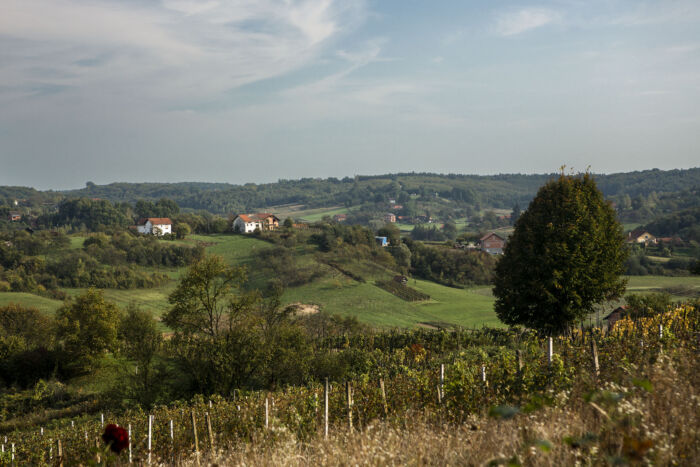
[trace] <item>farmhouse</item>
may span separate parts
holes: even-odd
[[[21,216],[22,217],[20,212],[11,211],[8,216],[8,219],[13,222],[21,220]]]
[[[503,249],[506,243],[506,238],[504,235],[493,232],[490,232],[482,237],[479,242],[482,250],[494,255],[503,254]]]
[[[336,222],[345,222],[347,219],[347,215],[345,214],[337,214],[333,216],[333,220]]]
[[[384,222],[389,223],[395,223],[396,221],[396,215],[393,213],[386,213],[384,216]]]
[[[234,231],[242,233],[252,233],[257,229],[261,231],[270,230],[274,230],[279,227],[279,218],[272,214],[268,213],[257,213],[253,214],[240,214],[235,217],[232,224],[232,227]]]
[[[635,229],[629,233],[626,242],[629,244],[643,244],[656,243],[656,237],[647,231],[643,229]]]
[[[150,234],[159,236],[172,233],[172,221],[168,218],[140,218],[136,224],[136,231],[142,234]]]

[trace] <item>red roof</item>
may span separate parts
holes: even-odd
[[[171,219],[167,218],[160,218],[151,217],[147,218],[142,218],[137,221],[137,225],[144,225],[149,221],[154,225],[172,225],[172,223]]]
[[[279,218],[272,214],[268,213],[257,213],[253,214],[240,214],[236,216],[239,217],[246,223],[264,220],[270,217],[274,218],[275,220],[279,221]]]

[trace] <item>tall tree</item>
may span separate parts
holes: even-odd
[[[627,253],[622,229],[610,204],[606,202],[590,174],[579,176],[562,176],[542,186],[537,195],[516,223],[514,231],[497,266],[494,293],[497,298],[495,308],[500,319],[507,324],[520,324],[550,333],[561,332],[590,313],[595,303],[621,296],[627,283],[621,278]]]
[[[187,334],[201,334],[215,338],[231,326],[231,312],[249,304],[245,296],[237,297],[233,294],[246,280],[245,268],[229,267],[220,256],[206,256],[191,266],[177,287],[169,297],[169,301],[173,306],[163,319],[164,323],[179,332]]]
[[[139,388],[142,395],[147,395],[152,385],[152,368],[155,357],[161,346],[163,340],[162,335],[157,326],[157,322],[150,313],[140,310],[134,305],[129,305],[120,323],[118,330],[118,336],[121,342],[121,349],[125,356],[137,364],[138,371],[137,376]]]
[[[120,320],[120,313],[117,307],[112,303],[105,301],[102,291],[91,288],[84,293],[62,307],[56,312],[57,335],[72,366],[77,370],[87,370],[91,368],[105,351],[114,349],[117,338],[117,330]]]

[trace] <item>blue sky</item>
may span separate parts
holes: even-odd
[[[242,183],[294,178],[415,171],[466,173],[553,172],[562,165],[601,172],[699,166],[700,155],[700,1],[563,1],[541,2],[472,1],[256,0],[1,0],[0,19],[0,184],[72,189],[90,181],[208,181]]]

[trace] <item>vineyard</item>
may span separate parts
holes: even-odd
[[[377,281],[376,285],[386,291],[406,301],[418,301],[429,300],[430,296],[426,294],[400,283],[393,280],[384,280],[382,281]]]
[[[696,306],[685,305],[653,317],[619,321],[610,332],[576,330],[568,337],[546,338],[527,331],[488,329],[475,330],[393,332],[327,340],[322,344],[330,348],[348,348],[363,352],[369,369],[346,381],[324,381],[266,391],[236,392],[225,398],[213,395],[154,408],[150,411],[96,412],[73,418],[57,418],[43,425],[16,429],[0,434],[0,465],[70,465],[100,462],[121,464],[262,463],[277,456],[290,464],[344,462],[323,457],[335,449],[360,462],[401,464],[401,458],[382,462],[372,443],[394,444],[397,436],[411,437],[411,433],[444,433],[444,443],[455,443],[455,451],[442,451],[439,446],[427,447],[419,456],[430,455],[426,463],[472,463],[472,455],[493,465],[553,465],[581,463],[599,465],[634,462],[695,465],[699,458],[698,352],[700,348],[700,315]],[[111,422],[130,430],[130,447],[117,455],[106,450],[100,436]],[[489,440],[491,436],[505,440],[499,450],[483,454],[475,440]],[[293,453],[301,457],[295,461],[289,456]]]

